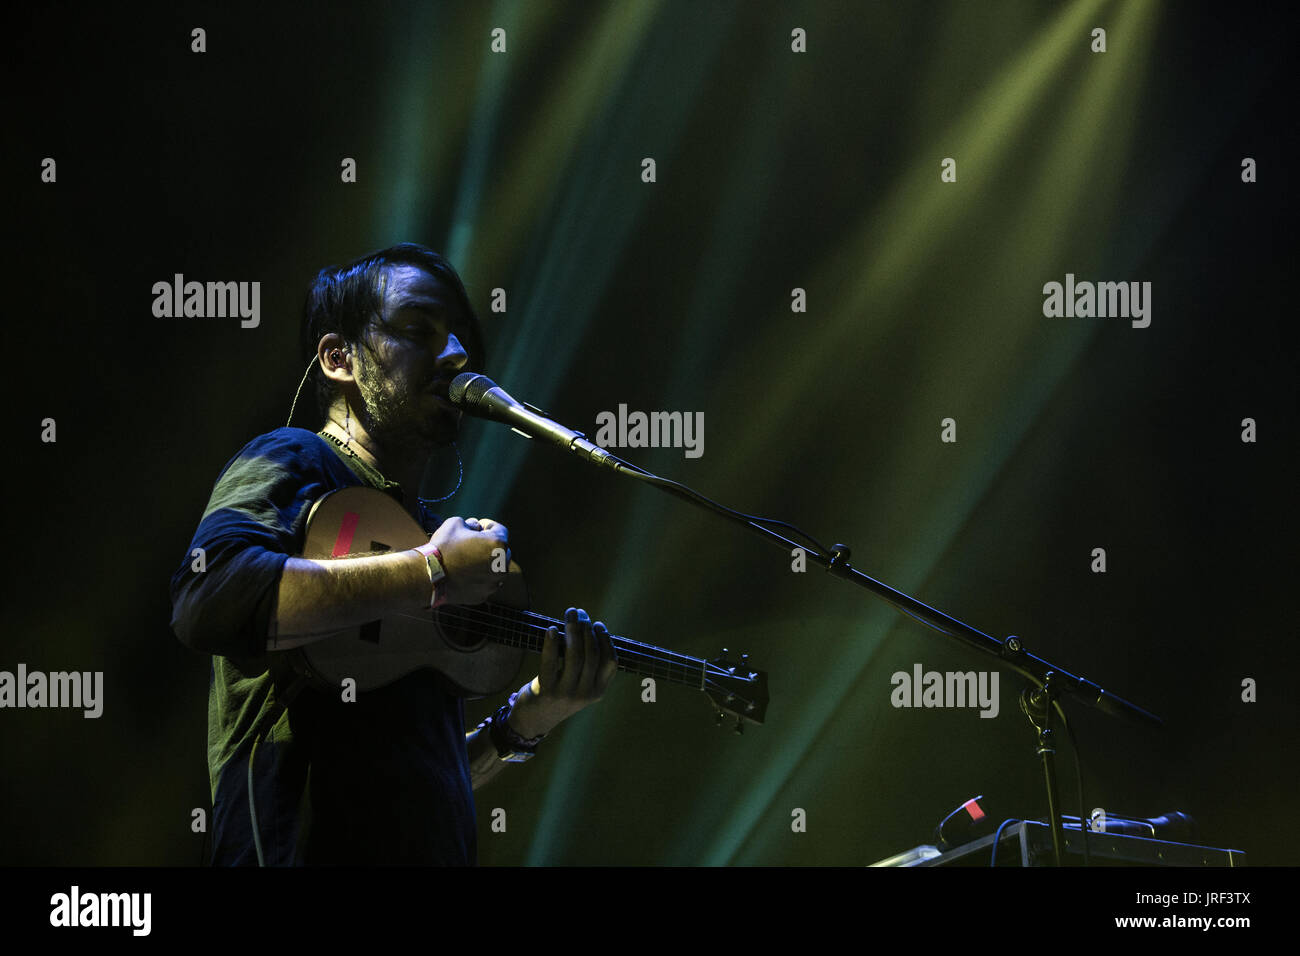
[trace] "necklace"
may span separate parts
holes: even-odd
[[[388,481],[377,469],[370,465],[349,447],[351,443],[344,443],[335,436],[321,429],[317,434],[331,442],[356,462],[361,469],[378,482],[381,487],[386,488],[395,486],[401,488],[397,483]],[[455,495],[463,483],[463,462],[457,444],[453,442],[452,447],[457,457],[458,473],[456,484],[448,494],[435,498],[424,498],[417,493],[417,500],[424,518],[429,515],[428,506],[446,501]]]
[[[344,443],[335,436],[322,429],[316,433],[331,442],[344,453],[356,462],[357,467],[369,478],[380,487],[387,488],[394,486],[398,486],[396,482],[389,481],[376,469],[349,447],[350,443]]]

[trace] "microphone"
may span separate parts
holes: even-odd
[[[582,433],[571,430],[548,418],[539,408],[517,401],[490,379],[478,373],[466,372],[456,376],[450,384],[448,391],[449,400],[468,414],[505,424],[526,437],[544,440],[568,449],[594,464],[617,468],[622,463],[599,446],[587,440]]]

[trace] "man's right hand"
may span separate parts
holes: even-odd
[[[507,527],[490,519],[452,517],[444,521],[429,540],[442,556],[442,565],[447,575],[444,586],[447,602],[452,604],[471,605],[482,603],[496,593],[505,583],[511,558]]]

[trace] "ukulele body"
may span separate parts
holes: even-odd
[[[327,637],[285,652],[277,652],[294,672],[307,676],[318,689],[337,692],[344,679],[354,679],[357,692],[381,688],[419,669],[431,669],[440,676],[448,693],[476,699],[510,689],[520,669],[525,649],[491,641],[482,631],[494,627],[494,607],[527,610],[527,593],[521,569],[512,561],[505,584],[496,600],[482,605],[395,613],[361,626],[329,633]],[[429,542],[429,536],[395,499],[373,488],[358,486],[332,491],[314,503],[309,515],[302,557],[320,560],[411,549]]]
[[[337,694],[344,680],[351,679],[358,691],[376,690],[422,668],[433,671],[451,695],[472,698],[490,696],[514,687],[524,652],[541,653],[550,627],[565,630],[565,621],[527,611],[527,594],[521,569],[512,562],[496,601],[474,606],[445,605],[437,609],[390,613],[361,626],[333,631],[310,643],[270,655],[277,679],[303,676],[326,694]],[[351,487],[331,492],[314,503],[308,517],[302,558],[323,560],[412,549],[429,541],[423,529],[393,498],[371,487]],[[737,662],[724,655],[710,661],[610,634],[619,670],[704,692],[717,715],[732,714],[741,723],[763,724],[768,701],[767,674],[752,668],[745,654]]]

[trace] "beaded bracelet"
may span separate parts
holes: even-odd
[[[537,747],[547,734],[542,734],[532,738],[523,738],[509,726],[508,720],[519,694],[513,693],[508,701],[491,716],[487,717],[480,726],[488,727],[490,737],[501,759],[506,762],[524,762],[535,754]]]

